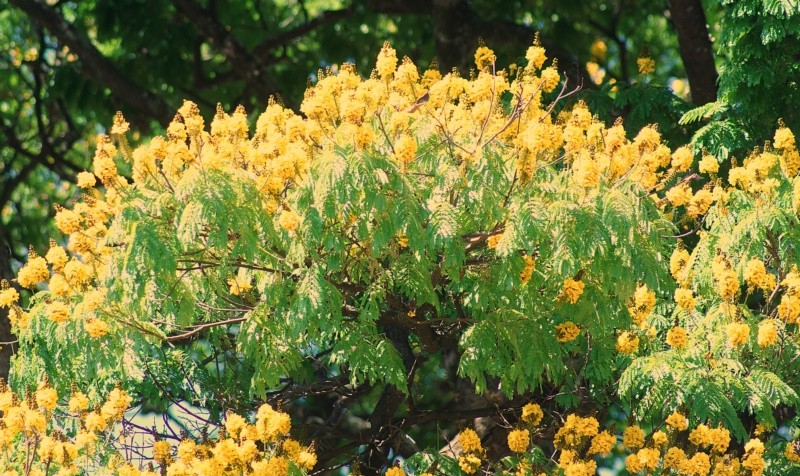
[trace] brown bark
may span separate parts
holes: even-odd
[[[717,97],[717,90],[716,86],[717,74],[715,67],[712,45],[707,26],[705,14],[700,0],[669,0],[672,22],[678,37],[680,55],[684,64],[691,91],[692,102],[699,105],[715,101]]]
[[[9,375],[11,359],[15,351],[16,344],[0,344],[0,378],[7,380]],[[5,279],[9,281],[14,277],[11,268],[11,255],[10,250],[5,242],[0,241],[0,280]],[[11,326],[8,317],[8,310],[0,307],[0,342],[4,343],[16,341],[16,337],[11,333]]]

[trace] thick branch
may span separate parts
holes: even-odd
[[[687,74],[693,103],[700,105],[715,101],[717,97],[717,91],[716,87],[717,75],[715,67],[712,44],[707,27],[706,18],[700,0],[670,0],[670,11],[672,19],[678,38],[680,54]]]
[[[210,9],[206,9],[193,0],[173,0],[172,2],[178,12],[193,24],[203,38],[210,43],[227,58],[233,70],[238,71],[245,82],[248,90],[253,91],[263,90],[266,94],[280,94],[280,88],[270,76],[268,69],[269,63],[265,57],[247,50],[218,20]]]
[[[311,32],[315,29],[323,25],[347,18],[356,11],[351,7],[346,9],[323,11],[316,17],[292,29],[280,33],[262,42],[253,48],[252,54],[257,57],[268,57],[274,49],[284,46],[288,43],[305,35]]]
[[[115,68],[111,61],[100,53],[86,36],[73,25],[67,22],[55,8],[50,6],[45,1],[33,0],[11,0],[11,3],[25,12],[37,23],[43,26],[79,57],[85,73],[111,90],[114,95],[133,109],[166,125],[172,118],[171,108],[161,99],[157,96],[135,84],[121,72]]]

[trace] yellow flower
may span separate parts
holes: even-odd
[[[68,261],[68,257],[64,248],[58,245],[53,241],[51,239],[50,247],[45,257],[47,262],[53,266],[54,271],[61,271]]]
[[[531,67],[535,69],[540,69],[543,65],[547,58],[545,53],[545,49],[537,44],[535,44],[528,48],[526,52],[526,56],[527,64]]]
[[[576,303],[583,292],[585,287],[583,281],[579,280],[573,280],[572,278],[568,278],[564,281],[561,293],[561,297],[572,304]]]
[[[480,46],[476,51],[474,56],[475,64],[479,70],[483,70],[491,67],[495,62],[496,58],[492,50],[485,46]]]
[[[591,442],[590,448],[587,452],[588,455],[597,455],[606,456],[613,448],[617,441],[616,436],[607,431],[603,431],[594,436]]]
[[[687,333],[685,329],[679,326],[671,328],[667,333],[667,339],[666,337],[667,344],[674,348],[678,349],[682,349],[686,347],[687,339]]]
[[[66,209],[60,209],[55,216],[55,223],[57,228],[64,234],[71,234],[80,231],[82,227],[82,220],[81,215],[72,210]]]
[[[315,453],[306,450],[302,450],[299,454],[296,461],[299,466],[304,469],[309,470],[313,469],[317,463],[317,457]],[[400,468],[395,468],[401,471],[398,475],[403,476],[404,474]]]
[[[736,272],[728,268],[722,270],[715,276],[717,280],[717,291],[721,297],[727,300],[733,300],[739,292],[740,284]]]
[[[646,317],[651,313],[654,308],[656,303],[655,292],[649,290],[649,288],[645,285],[638,285],[633,298],[633,304],[629,311],[633,319],[636,324],[641,324]]]
[[[129,129],[129,124],[124,118],[121,112],[117,111],[114,117],[113,121],[113,125],[111,129],[111,134],[117,135],[126,133]]]
[[[49,412],[53,410],[57,406],[58,398],[57,392],[54,388],[50,387],[43,387],[36,391],[35,397],[37,405],[42,408]]]
[[[694,476],[705,476],[711,471],[711,464],[709,456],[702,452],[698,452],[693,455],[691,459],[683,461],[680,470],[685,473]]]
[[[655,61],[651,58],[647,56],[637,58],[637,64],[638,70],[640,75],[645,75],[653,73],[655,70]]]
[[[617,351],[623,354],[631,354],[635,352],[638,348],[639,344],[639,338],[633,334],[626,331],[619,336],[617,340],[616,347]]]
[[[530,444],[530,435],[528,429],[516,429],[518,430],[513,430],[509,433],[507,438],[509,449],[514,452],[519,453],[524,453],[528,448]]]
[[[684,146],[675,150],[675,151],[672,155],[672,159],[671,164],[676,172],[684,172],[688,171],[691,167],[694,159],[694,157],[689,146]]]
[[[666,468],[677,470],[681,467],[686,458],[685,454],[683,450],[677,447],[670,447],[667,451],[664,457],[664,464]]]
[[[108,395],[105,402],[102,406],[100,412],[104,420],[111,421],[115,421],[121,419],[133,400],[124,390],[115,387]]]
[[[85,421],[85,425],[87,430],[91,432],[98,432],[103,430],[106,428],[107,424],[106,420],[101,416],[99,412],[92,412],[87,415]]]
[[[539,405],[534,403],[528,403],[523,407],[521,416],[522,420],[534,426],[539,425],[544,415]]]
[[[290,232],[293,232],[297,230],[301,222],[301,218],[296,212],[289,210],[282,212],[278,220],[278,223],[280,227]]]
[[[764,262],[757,258],[753,258],[747,262],[743,275],[746,282],[751,290],[758,288],[762,289],[766,291],[770,291],[776,286],[776,279],[774,275],[767,273]]]
[[[800,441],[796,440],[787,443],[784,453],[785,457],[790,461],[794,463],[800,463],[800,454],[798,454],[798,448],[800,448]]]
[[[56,323],[61,323],[69,319],[69,309],[67,305],[61,302],[56,301],[47,305],[46,312],[49,319]]]
[[[376,64],[376,69],[382,79],[389,79],[395,72],[398,61],[396,52],[387,41],[385,42],[378,56]]]
[[[579,158],[573,163],[573,168],[575,180],[578,185],[584,188],[594,188],[599,184],[600,178],[600,169],[596,161],[591,158],[588,154],[581,154]]]
[[[639,458],[637,454],[631,454],[626,457],[625,462],[625,467],[627,471],[631,474],[636,474],[643,470],[644,467]]]
[[[771,319],[767,319],[759,323],[757,339],[758,345],[763,348],[771,346],[777,342],[778,332],[776,321]]]
[[[660,459],[660,453],[657,449],[651,448],[643,448],[638,451],[637,456],[641,464],[644,468],[652,471],[657,467]]]
[[[623,433],[623,443],[628,450],[634,451],[638,450],[644,446],[644,440],[645,436],[643,430],[639,427],[634,425],[626,428]]]
[[[527,284],[532,276],[535,268],[535,260],[532,256],[524,255],[523,260],[525,264],[522,271],[520,273],[520,281],[522,285]]]
[[[683,275],[687,269],[690,258],[689,253],[684,248],[679,246],[672,254],[670,260],[670,270],[671,274],[676,280],[680,282],[686,278]]]
[[[402,164],[408,164],[414,160],[417,149],[417,142],[413,137],[407,134],[403,134],[398,138],[394,144],[394,150],[398,161]]]
[[[672,205],[676,207],[688,204],[692,197],[692,191],[687,183],[682,183],[668,190],[665,195],[667,199]]]
[[[0,308],[9,308],[13,305],[17,303],[19,299],[19,294],[14,288],[10,287],[6,287],[5,289],[0,288]],[[3,286],[8,286],[7,280],[3,280],[2,283]]]
[[[691,289],[681,288],[676,288],[674,296],[676,303],[679,307],[687,311],[691,311],[695,309],[696,303],[695,298]]]
[[[703,155],[698,168],[700,172],[711,175],[716,174],[719,170],[719,164],[715,157],[705,154],[707,155]]]
[[[709,443],[712,447],[713,451],[722,454],[727,450],[730,443],[730,434],[728,430],[724,428],[716,428],[709,431]]]
[[[20,269],[17,276],[17,280],[20,286],[31,289],[41,282],[49,280],[50,274],[45,259],[33,253],[34,254],[29,255],[29,259],[25,265]]]
[[[229,412],[226,417],[225,424],[225,429],[229,436],[233,438],[238,438],[240,432],[246,427],[247,423],[245,419],[241,416],[232,412]]]
[[[776,130],[774,137],[774,147],[778,149],[791,149],[795,147],[795,138],[791,130],[786,127],[781,127]]]
[[[278,437],[287,435],[291,428],[291,420],[288,414],[275,411],[269,404],[264,404],[259,409],[257,414],[256,425],[260,439],[265,442],[272,442]]]
[[[458,440],[462,450],[465,452],[482,452],[482,446],[481,441],[477,434],[474,430],[468,428],[460,432],[458,436]]]
[[[487,238],[487,246],[490,250],[496,248],[503,236],[501,233],[500,234],[496,234],[492,235]]]
[[[474,454],[470,453],[465,455],[460,456],[458,460],[459,466],[464,473],[469,474],[473,474],[477,471],[481,464],[481,459]]]
[[[750,328],[747,324],[739,322],[734,322],[726,325],[726,330],[729,346],[736,347],[743,345],[748,341],[750,333]]]
[[[406,473],[400,468],[398,467],[392,467],[387,470],[384,474],[386,476],[405,476]]]
[[[231,295],[237,296],[245,294],[251,290],[253,286],[248,278],[244,278],[237,275],[228,278],[229,291]]]
[[[706,189],[700,189],[690,199],[686,209],[688,215],[695,218],[705,214],[713,203],[714,201],[714,197],[713,193]]]
[[[82,189],[88,189],[94,187],[96,184],[96,179],[95,175],[90,172],[85,171],[78,173],[77,178],[77,186]]]
[[[153,459],[162,465],[166,465],[170,461],[172,449],[169,443],[160,439],[153,444]]]
[[[608,49],[607,45],[604,41],[600,39],[596,39],[592,44],[590,48],[590,53],[593,58],[597,60],[601,61],[605,60]]]
[[[552,92],[556,87],[559,83],[560,79],[560,75],[555,67],[549,67],[541,72],[541,87],[544,92]]]
[[[82,412],[88,409],[89,403],[88,397],[83,393],[77,390],[71,397],[68,403],[69,410],[73,413],[77,413]]]
[[[239,457],[238,446],[232,438],[225,438],[227,439],[218,440],[212,451],[215,458],[224,465],[231,465],[237,462]]]
[[[109,324],[102,320],[98,319],[90,319],[84,323],[85,330],[90,337],[95,338],[100,338],[104,336],[108,333],[109,328]]]
[[[557,340],[560,342],[569,342],[575,339],[580,333],[580,329],[572,322],[565,322],[567,323],[560,324],[556,326],[556,330]]]
[[[654,432],[652,436],[653,444],[657,447],[663,447],[668,441],[668,437],[663,431],[659,430]]]
[[[666,420],[666,423],[668,427],[676,431],[683,431],[688,429],[688,419],[684,415],[677,411],[675,411],[671,414],[670,414]]]

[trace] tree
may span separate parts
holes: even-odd
[[[328,65],[354,62],[365,76],[382,40],[389,39],[409,56],[431,60],[436,56],[442,74],[456,66],[466,78],[480,37],[511,63],[539,31],[541,41],[558,60],[571,85],[582,85],[592,111],[610,120],[619,115],[633,116],[625,123],[631,132],[651,123],[676,125],[687,104],[664,87],[668,78],[687,76],[699,105],[713,99],[714,65],[711,56],[694,54],[697,50],[710,51],[703,13],[698,0],[672,4],[616,2],[503,2],[359,0],[339,2],[190,1],[85,1],[3,0],[0,4],[0,53],[0,77],[5,87],[0,98],[0,208],[3,217],[0,238],[12,251],[12,261],[0,261],[5,275],[24,260],[28,246],[45,247],[53,212],[45,204],[65,201],[77,173],[87,168],[95,134],[107,126],[116,110],[122,110],[141,133],[162,132],[185,97],[197,103],[204,114],[213,113],[217,101],[229,110],[242,103],[250,111],[261,110],[270,95],[279,94],[284,104],[297,110],[309,73]],[[633,87],[628,94],[617,95],[613,90],[635,78],[635,59],[647,44],[660,65],[651,87]],[[663,131],[670,141],[692,132],[683,126]],[[606,82],[597,89],[590,73],[599,68]],[[677,39],[668,24],[674,22]]]
[[[183,474],[185,466],[273,474],[313,467],[316,472],[345,465],[367,474],[472,474],[479,470],[587,474],[622,457],[629,472],[675,469],[690,474],[787,472],[796,468],[797,348],[800,282],[797,265],[800,154],[791,130],[781,126],[770,144],[725,171],[714,156],[684,146],[669,148],[655,126],[644,127],[629,139],[620,121],[607,126],[582,102],[563,106],[571,93],[540,45],[531,46],[515,70],[498,69],[494,51],[483,46],[474,54],[475,78],[421,70],[386,43],[379,53],[374,74],[365,80],[349,65],[321,72],[299,106],[302,116],[272,100],[251,129],[244,108],[217,111],[208,128],[196,104],[186,101],[163,135],[132,148],[128,122],[118,113],[108,136],[99,137],[92,171],[76,177],[85,197],[56,214],[55,224],[68,240],[68,252],[56,242],[28,258],[15,283],[36,292],[23,309],[14,287],[0,294],[20,340],[2,415],[20,449],[3,454],[6,464],[65,465],[74,459],[30,450],[54,439],[81,458],[122,471],[105,445],[92,452],[79,444],[79,434],[109,435],[120,418],[131,432],[138,428],[121,410],[130,405],[166,415],[162,428],[137,430],[157,439],[151,453],[163,473]],[[9,423],[24,409],[55,421],[60,433]],[[136,454],[134,439],[121,439],[127,455]],[[195,415],[169,416],[175,406]],[[407,457],[401,468],[393,467],[396,455]],[[472,420],[480,434],[462,426]],[[55,412],[69,398],[71,409]]]

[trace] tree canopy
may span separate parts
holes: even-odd
[[[796,5],[791,2],[672,2],[668,9],[601,2],[511,4],[503,11],[493,2],[241,3],[149,2],[47,2],[12,0],[9,34],[9,92],[3,104],[4,160],[4,234],[23,264],[0,284],[0,304],[17,339],[8,386],[0,388],[0,468],[16,474],[429,474],[593,474],[603,468],[635,474],[788,474],[799,469],[798,370],[800,158],[795,138]],[[341,42],[343,31],[351,32],[358,46]],[[32,243],[25,254],[15,239]],[[144,69],[138,55],[153,55]],[[430,58],[418,66],[408,56]]]

